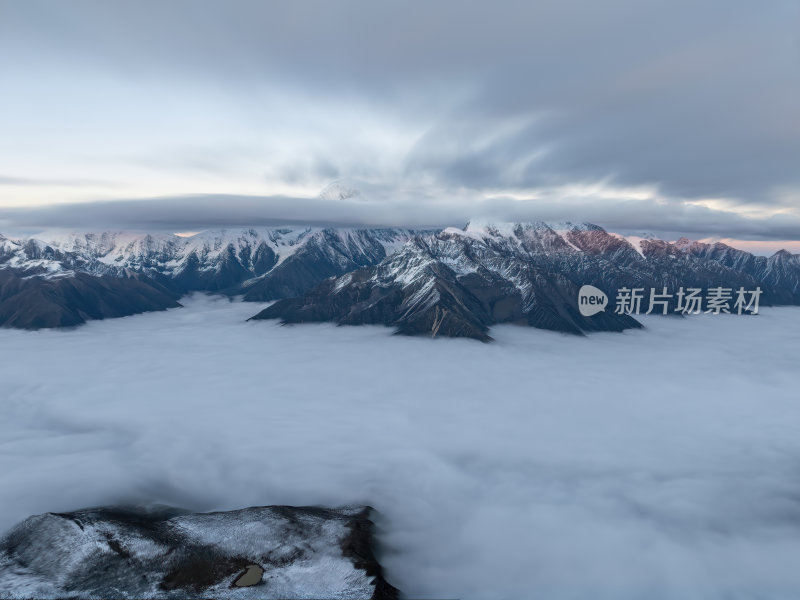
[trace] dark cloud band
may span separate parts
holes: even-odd
[[[499,199],[469,201],[459,198],[450,202],[426,197],[373,201],[354,198],[337,201],[314,198],[279,196],[193,195],[156,198],[64,204],[40,207],[4,209],[0,215],[0,230],[15,231],[42,228],[65,228],[82,230],[119,229],[185,231],[222,227],[271,226],[297,224],[320,226],[390,226],[431,227],[462,226],[472,218],[500,221],[590,221],[604,226],[612,231],[649,232],[662,235],[716,236],[758,240],[800,240],[800,218],[786,215],[763,219],[746,218],[738,213],[685,204],[635,200],[600,203],[589,201],[565,203],[552,201]]]

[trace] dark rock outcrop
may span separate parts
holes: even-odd
[[[164,310],[168,308],[179,307],[178,294],[143,275],[130,274],[126,277],[107,276],[96,276],[78,272],[70,276],[56,277],[24,277],[12,269],[0,269],[0,326],[29,329],[76,326],[89,320],[121,317],[149,311]]]
[[[399,592],[385,580],[374,553],[373,525],[369,518],[371,509],[362,507],[337,509],[310,507],[266,506],[233,511],[199,514],[166,507],[143,509],[113,507],[32,516],[15,527],[0,542],[0,598],[260,598],[322,598],[396,600]]]
[[[251,318],[258,320],[278,318],[287,323],[332,321],[342,325],[365,324],[381,324],[394,327],[399,334],[474,338],[483,341],[490,341],[489,328],[493,324],[511,322],[546,329],[577,334],[596,330],[617,331],[641,326],[633,317],[608,313],[589,318],[578,312],[576,301],[579,284],[565,274],[546,265],[539,265],[528,256],[508,247],[486,244],[462,235],[445,232],[433,237],[419,237],[376,266],[364,268],[338,278],[327,280],[302,297],[278,301]]]
[[[761,287],[761,305],[800,304],[800,257],[782,251],[771,257],[759,257],[721,245],[643,240],[638,248],[625,239],[592,224],[565,224],[558,229],[542,223],[445,229],[436,235],[418,236],[378,264],[324,282],[297,298],[280,300],[251,318],[256,319],[279,319],[286,323],[329,321],[341,324],[382,324],[396,328],[397,333],[465,337],[489,341],[489,326],[499,323],[515,323],[576,334],[591,331],[616,331],[641,326],[632,316],[614,313],[616,291],[626,287],[660,292],[665,288],[674,295],[666,301],[667,313],[676,313],[679,288],[723,288],[754,290]],[[579,314],[576,296],[581,285],[593,285],[607,294],[611,308],[587,318]],[[650,308],[643,302],[641,313]]]
[[[394,229],[324,229],[308,236],[302,245],[279,264],[257,279],[245,283],[243,300],[260,302],[300,296],[327,278],[342,275],[362,267],[376,264],[387,257],[387,248],[411,238],[416,232],[410,230]]]

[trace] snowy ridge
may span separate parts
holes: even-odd
[[[54,234],[47,237],[47,243],[56,248],[85,255],[105,264],[123,266],[140,270],[156,270],[163,274],[174,275],[184,269],[188,261],[195,257],[200,263],[200,270],[214,270],[230,249],[239,258],[263,245],[279,253],[283,259],[292,254],[305,237],[313,232],[310,228],[289,229],[285,228],[249,228],[237,230],[226,229],[205,231],[186,237],[163,233],[159,234],[119,232],[78,233]]]
[[[356,188],[343,181],[334,181],[323,189],[319,194],[320,199],[331,201],[341,201],[361,197],[361,192]]]
[[[41,239],[33,238],[14,240],[0,235],[0,267],[14,268],[44,275],[65,274],[76,268],[91,273],[120,273],[120,268],[148,274],[158,274],[173,278],[190,269],[210,273],[220,271],[227,260],[235,260],[249,275],[248,279],[261,277],[311,243],[341,268],[362,264],[355,257],[368,257],[368,264],[398,251],[410,240],[419,235],[435,238],[437,232],[432,230],[298,227],[274,227],[210,230],[186,237],[166,233],[141,233],[121,231],[81,232],[51,232],[42,234]],[[668,244],[671,250],[688,255],[722,256],[726,252],[735,254],[744,252],[719,243],[709,244],[682,238],[674,242],[665,242],[651,237],[627,236],[611,233],[591,223],[550,223],[542,221],[522,223],[470,221],[464,229],[449,227],[438,232],[439,238],[463,237],[486,244],[500,251],[530,256],[538,254],[567,253],[603,253],[612,247],[618,250],[632,250],[642,259],[654,254],[657,243]],[[265,255],[274,255],[274,261],[258,264]],[[784,252],[793,262],[799,256]]]
[[[32,238],[21,240],[14,240],[4,237],[0,239],[0,269],[10,269],[25,277],[36,277],[49,278],[74,276],[75,272],[84,272],[94,274],[100,274],[115,271],[106,268],[90,258],[78,253],[62,251],[40,240]],[[117,270],[113,275],[124,275]]]
[[[548,224],[473,224],[463,230],[448,228],[434,235],[416,237],[408,241],[401,249],[378,264],[324,282],[301,297],[280,301],[257,314],[254,319],[280,318],[285,322],[334,321],[343,324],[381,323],[396,327],[398,334],[468,337],[489,342],[488,327],[494,323],[513,322],[578,334],[587,330],[620,330],[640,325],[628,316],[606,314],[591,322],[580,315],[574,305],[578,284],[555,268],[537,261],[570,258],[577,264],[585,260],[584,253],[569,245]],[[576,226],[569,234],[598,236],[605,233],[594,226]]]
[[[367,275],[336,280],[329,293],[347,296],[353,286],[399,287],[406,296],[404,306],[438,323],[438,318],[427,314],[432,306],[470,314],[461,295],[477,293],[471,302],[489,302],[481,311],[492,313],[497,302],[507,307],[519,302],[520,311],[501,311],[506,319],[529,319],[554,327],[581,328],[582,324],[564,323],[567,298],[574,305],[574,287],[589,283],[611,294],[623,286],[677,288],[682,285],[762,288],[764,303],[800,305],[800,256],[783,251],[766,258],[719,243],[706,243],[682,238],[673,242],[647,237],[617,235],[591,223],[497,223],[472,221],[464,229],[422,230],[411,229],[288,227],[209,230],[190,236],[120,232],[48,234],[43,240],[0,238],[0,273],[7,271],[16,278],[63,279],[84,275],[138,280],[176,298],[190,291],[218,292],[242,296],[245,301],[266,302],[303,296],[324,281],[375,266]],[[5,313],[19,317],[26,309],[17,283],[5,289],[18,297]],[[80,311],[85,313],[92,303],[103,304],[105,299],[87,297]],[[52,322],[32,314],[24,322]],[[71,296],[64,290],[59,302],[69,304]],[[162,297],[155,305],[165,307],[171,305]],[[476,320],[485,324],[493,319],[484,316]],[[130,314],[140,309],[132,306],[122,313]],[[470,321],[468,329],[474,333],[476,325]],[[99,293],[100,287],[84,282]],[[353,298],[363,298],[363,293],[354,293]],[[116,314],[114,310],[93,313]]]
[[[355,257],[366,256],[375,258],[376,247],[380,247],[381,258],[399,248],[419,231],[400,229],[367,229],[351,228],[333,229],[305,227],[277,227],[211,230],[184,237],[166,233],[155,234],[120,231],[80,232],[45,232],[42,240],[32,238],[15,240],[0,236],[0,267],[22,270],[41,275],[69,272],[75,265],[92,274],[110,274],[121,273],[120,269],[129,269],[138,272],[175,278],[191,270],[211,274],[221,271],[232,262],[245,273],[247,279],[259,277],[281,264],[310,243],[324,249],[329,259],[344,267]]]
[[[193,513],[165,507],[129,508],[115,507],[29,517],[0,540],[0,598],[128,597],[169,598],[273,598],[304,597],[369,598],[396,599],[397,591],[382,580],[381,567],[371,555],[371,523],[364,507],[332,509],[277,506],[251,508],[227,512]],[[255,565],[260,578],[242,588],[233,584],[250,565]],[[356,536],[362,554],[354,556],[347,541]]]
[[[576,298],[580,287],[588,284],[600,288],[612,299],[622,287],[677,290],[682,286],[742,288],[752,290],[761,287],[763,304],[800,304],[800,260],[786,251],[765,259],[721,244],[710,245],[683,239],[675,242],[644,238],[628,239],[588,223],[471,223],[463,229],[447,228],[435,234],[415,236],[393,254],[378,263],[326,281],[298,297],[289,296],[255,315],[254,319],[278,318],[285,322],[332,321],[341,324],[379,323],[394,326],[398,334],[467,337],[489,342],[488,328],[496,323],[511,322],[577,334],[589,331],[617,331],[641,325],[629,316],[606,310],[587,319],[577,310]],[[673,295],[668,312],[677,310]]]
[[[388,245],[396,244],[398,237],[404,240],[413,233],[407,230],[330,229],[306,227],[292,228],[269,228],[226,229],[203,231],[192,236],[182,237],[171,234],[134,234],[123,232],[110,232],[82,234],[71,233],[61,237],[48,238],[48,243],[63,250],[86,254],[107,264],[123,265],[135,268],[150,265],[172,274],[182,269],[190,257],[194,256],[200,261],[202,270],[214,269],[223,258],[226,252],[231,251],[240,258],[262,246],[271,249],[277,256],[277,265],[283,262],[311,240],[318,238],[324,232],[334,232],[344,246],[353,253],[363,251],[365,232],[375,232],[375,238]]]

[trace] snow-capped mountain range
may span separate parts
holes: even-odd
[[[206,231],[192,236],[122,232],[57,233],[40,236],[44,238],[10,239],[0,235],[0,325],[29,328],[77,325],[89,319],[120,316],[176,306],[179,296],[191,291],[202,291],[241,294],[249,301],[267,301],[301,294],[324,279],[379,262],[415,235],[431,232],[398,229],[328,228],[296,227]],[[128,300],[107,302],[117,293],[124,295]]]
[[[290,227],[208,231],[189,236],[122,232],[60,233],[25,239],[0,238],[0,325],[33,328],[77,324],[84,321],[176,306],[180,295],[195,290],[240,295],[247,301],[281,300],[257,316],[288,321],[328,320],[344,323],[384,323],[406,333],[431,333],[487,339],[490,325],[507,321],[566,331],[616,330],[639,325],[632,318],[608,313],[588,320],[576,312],[575,299],[578,287],[589,283],[611,294],[620,287],[739,286],[764,289],[762,304],[800,304],[800,256],[782,250],[767,258],[724,245],[616,235],[592,224],[513,223],[509,224],[471,223],[467,227],[436,230]],[[119,295],[129,299],[123,303],[113,299]]]
[[[283,299],[256,315],[256,319],[279,318],[287,322],[332,321],[344,324],[379,323],[396,327],[399,333],[464,336],[488,341],[491,324],[511,322],[572,333],[600,330],[619,330],[640,325],[632,317],[607,311],[589,318],[580,315],[577,304],[578,289],[585,284],[594,285],[613,297],[614,290],[624,287],[677,289],[683,286],[706,288],[713,286],[763,288],[765,303],[800,303],[800,257],[781,253],[766,259],[721,245],[636,239],[637,244],[594,225],[531,223],[527,224],[470,224],[464,229],[448,228],[434,235],[414,237],[397,252],[376,265],[326,281],[299,298]]]
[[[25,244],[35,244],[43,255],[50,249],[46,276],[59,275],[77,260],[82,262],[83,270],[101,274],[116,274],[121,269],[128,269],[151,276],[168,277],[187,290],[198,289],[213,291],[224,290],[265,274],[287,261],[299,260],[294,255],[304,256],[313,252],[317,261],[326,260],[345,270],[380,260],[417,232],[398,229],[327,229],[303,227],[299,228],[273,228],[208,231],[185,237],[172,234],[143,234],[117,232],[51,234],[45,241],[27,240]],[[21,258],[16,264],[17,268],[37,269],[38,265]]]

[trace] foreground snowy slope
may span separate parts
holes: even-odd
[[[148,507],[112,507],[31,516],[0,539],[0,598],[180,598],[253,599],[318,598],[396,600],[398,592],[384,580],[373,553],[372,524],[367,507],[328,509],[312,507],[269,506],[214,513],[197,513],[160,506]]]

